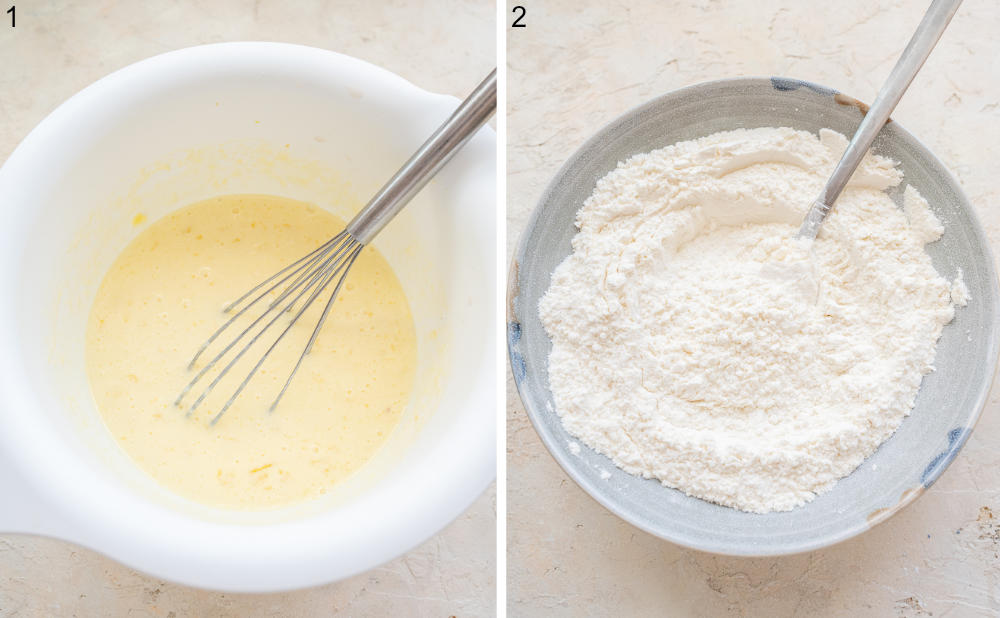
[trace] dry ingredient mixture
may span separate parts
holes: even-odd
[[[943,327],[969,298],[959,272],[951,282],[935,271],[923,246],[940,238],[943,227],[914,187],[905,187],[901,210],[884,190],[900,185],[903,176],[892,160],[868,154],[810,248],[794,237],[803,216],[848,143],[842,135],[825,129],[816,135],[783,127],[721,132],[632,157],[601,179],[579,212],[572,254],[557,268],[540,306],[541,319],[553,342],[548,372],[557,410],[567,431],[632,474],[655,478],[696,497],[751,512],[787,511],[807,502],[852,471],[895,431],[912,407],[923,376],[933,370],[936,343]]]

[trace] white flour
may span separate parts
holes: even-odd
[[[793,238],[801,219],[847,144],[844,136],[827,130],[815,135],[784,128],[727,131],[632,157],[602,179],[578,214],[572,254],[557,268],[540,306],[541,318],[553,342],[548,371],[556,406],[566,430],[631,473],[654,478],[694,496],[748,511],[789,510],[813,498],[852,471],[894,431],[912,407],[923,375],[932,371],[937,338],[969,294],[960,280],[948,282],[935,271],[923,247],[941,236],[943,228],[920,195],[908,186],[901,211],[883,191],[903,179],[891,160],[869,155],[855,174],[810,251]]]

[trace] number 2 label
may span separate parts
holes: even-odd
[[[516,17],[511,26],[515,28],[518,27],[526,27],[526,24],[522,23],[522,21],[526,14],[526,10],[524,6],[519,5],[512,8]]]

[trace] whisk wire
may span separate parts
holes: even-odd
[[[346,230],[341,232],[332,238],[326,241],[314,250],[275,273],[249,290],[227,306],[223,311],[227,313],[237,306],[244,300],[258,290],[279,276],[303,262],[312,263],[321,258],[324,251],[328,248],[343,240],[347,234]],[[304,267],[308,267],[308,263],[296,269],[289,275],[270,288],[262,295],[265,295]]]
[[[363,247],[360,244],[349,259],[345,272],[340,278],[325,306],[320,318],[315,326],[308,342],[280,391],[269,408],[269,412],[274,410],[285,393],[296,374],[306,355],[310,353],[317,337],[344,283],[346,276]]]
[[[360,245],[352,251],[352,258],[341,262],[325,276],[321,284],[312,292],[307,300],[254,366],[229,399],[211,421],[209,425],[215,425],[222,416],[228,410],[272,352],[332,280],[339,275],[342,282],[353,260],[362,247]],[[216,383],[235,363],[239,357],[233,359],[216,379]],[[251,346],[252,342],[240,351],[240,357]],[[338,282],[337,290],[341,286]],[[263,333],[262,331],[255,339]]]
[[[223,369],[195,401],[189,409],[186,415],[190,416],[207,396],[235,364],[278,319],[300,298],[306,293],[315,282],[322,279],[329,266],[328,260],[316,274],[310,284],[304,288],[258,332],[249,341]],[[278,306],[273,304],[269,308],[218,354],[195,377],[185,390],[189,389],[216,364],[260,322]]]
[[[310,289],[315,288],[314,294],[294,318],[293,324],[322,290],[328,285],[330,280],[347,262],[346,258],[359,243],[347,235],[346,241],[318,256],[320,260],[318,265],[312,267],[292,285],[285,289],[270,306],[227,345],[208,363],[202,368],[180,394],[175,403],[177,405],[196,384],[260,323],[279,307],[290,296],[294,294],[292,300],[279,309],[271,320],[253,336],[215,378],[190,407],[187,413],[189,417],[236,363],[278,320],[285,313],[292,310],[294,306]]]
[[[268,306],[269,310],[282,301],[287,295],[295,290],[315,263],[323,258],[326,250],[340,242],[348,235],[345,231],[324,243],[314,251],[279,271],[227,306],[222,312],[228,313],[253,293],[280,275],[304,261],[308,260],[272,286],[260,294],[223,324],[205,341],[192,358],[188,365],[189,370],[193,369],[198,359],[215,340],[248,310],[300,271],[307,269],[291,285]],[[185,390],[178,399],[178,403],[186,392]]]
[[[282,292],[275,301],[270,304],[266,310],[227,345],[210,361],[205,365],[185,387],[175,401],[175,405],[180,405],[181,401],[196,383],[224,357],[227,352],[231,349],[258,324],[277,307],[277,305],[298,289],[307,280],[299,280]],[[215,338],[245,312],[254,303],[250,304],[231,319],[221,328],[202,346],[203,350],[207,348]],[[334,255],[318,267],[309,271],[314,278],[336,255]],[[200,356],[201,352],[198,353],[192,363]]]

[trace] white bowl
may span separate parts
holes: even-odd
[[[35,128],[0,170],[0,290],[0,320],[4,333],[0,359],[0,531],[47,535],[89,547],[155,576],[194,586],[234,591],[273,591],[319,584],[356,574],[403,553],[430,537],[467,508],[495,477],[495,371],[496,365],[495,134],[484,128],[374,243],[392,264],[409,298],[418,334],[418,368],[413,397],[401,425],[373,461],[323,499],[275,511],[250,513],[214,509],[184,500],[154,483],[117,447],[95,409],[84,371],[84,330],[90,306],[105,270],[139,230],[130,220],[139,211],[152,220],[196,200],[227,193],[269,193],[310,201],[345,217],[366,200],[457,105],[456,98],[425,92],[395,75],[355,59],[318,49],[274,43],[229,43],[180,50],[139,62],[100,80],[67,101]]]

